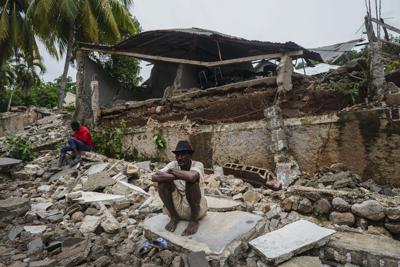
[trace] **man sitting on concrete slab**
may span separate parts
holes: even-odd
[[[180,220],[188,220],[189,224],[182,234],[183,236],[192,235],[197,232],[199,225],[199,220],[207,214],[207,202],[204,196],[203,188],[204,184],[204,168],[202,163],[197,161],[192,160],[192,155],[194,151],[190,143],[186,140],[182,140],[177,143],[176,149],[172,152],[176,155],[176,160],[169,163],[162,169],[154,174],[151,179],[155,182],[158,182],[158,187],[159,195],[165,206],[171,221],[165,227],[166,230],[174,232]]]
[[[60,170],[65,160],[66,154],[69,150],[73,152],[74,160],[70,164],[71,167],[81,161],[81,151],[91,151],[93,148],[94,143],[93,143],[90,132],[88,128],[80,124],[76,121],[72,121],[70,125],[73,132],[73,137],[69,138],[67,143],[60,151],[60,156],[57,168],[55,168]]]

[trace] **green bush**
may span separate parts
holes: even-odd
[[[109,127],[93,131],[92,132],[92,137],[95,144],[94,147],[95,152],[114,158],[119,159],[123,159],[122,146],[123,137],[126,132],[126,126],[125,122],[121,122],[120,127]]]
[[[31,161],[33,158],[33,152],[31,143],[27,140],[21,136],[6,136],[5,145],[6,151],[9,156],[13,158],[19,159],[25,162]]]

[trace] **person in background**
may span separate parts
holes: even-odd
[[[73,160],[70,164],[70,166],[73,166],[81,161],[81,151],[90,151],[93,149],[94,145],[93,141],[91,137],[91,134],[88,128],[80,124],[76,121],[72,121],[70,125],[73,132],[73,136],[68,139],[67,143],[60,151],[60,156],[58,164],[56,169],[61,169],[65,161],[67,151],[73,151]]]

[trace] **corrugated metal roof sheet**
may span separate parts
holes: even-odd
[[[347,42],[316,48],[308,49],[310,50],[320,54],[324,62],[332,64],[333,63],[337,60],[345,53],[350,51],[359,43],[365,40],[361,39],[355,39],[357,40],[352,40]]]
[[[148,55],[170,57],[174,58],[195,60],[207,62],[211,62],[220,60],[219,55],[218,46],[220,50],[222,59],[225,60],[258,55],[269,54],[300,50],[303,50],[306,58],[312,59],[320,61],[322,60],[318,53],[312,52],[300,46],[293,42],[279,43],[246,40],[241,38],[224,34],[214,31],[198,28],[187,28],[183,29],[178,29],[158,30],[143,32],[109,48],[115,51],[119,51],[137,53]],[[84,46],[88,48],[105,47],[85,44]]]

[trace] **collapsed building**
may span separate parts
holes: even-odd
[[[356,60],[316,78],[293,72],[292,59],[323,60],[319,55],[292,43],[280,44],[245,40],[202,29],[185,29],[146,32],[112,47],[84,44],[78,53],[77,96],[75,118],[85,123],[99,128],[124,127],[123,148],[126,159],[118,160],[89,152],[84,154],[82,164],[55,173],[50,166],[56,164],[58,151],[54,149],[67,135],[69,118],[63,114],[23,111],[18,116],[6,115],[3,122],[5,132],[18,130],[32,142],[40,155],[24,167],[18,160],[0,158],[0,233],[5,239],[0,246],[0,266],[144,266],[297,266],[398,266],[400,259],[400,184],[398,167],[400,139],[396,117],[396,73],[386,77],[394,91],[387,106],[358,104],[344,91],[322,89],[346,77],[358,79],[367,68],[364,60]],[[163,207],[150,176],[174,156],[171,151],[179,139],[190,139],[195,149],[194,159],[202,161],[206,167],[205,190],[209,211],[201,223],[198,233],[189,238],[179,235],[184,223],[179,224],[176,234],[165,231],[166,215],[160,214]],[[144,91],[127,91],[122,89],[87,56],[91,51],[132,56],[152,62],[155,66]],[[23,121],[13,129],[10,120]],[[339,58],[339,52],[329,58]]]

